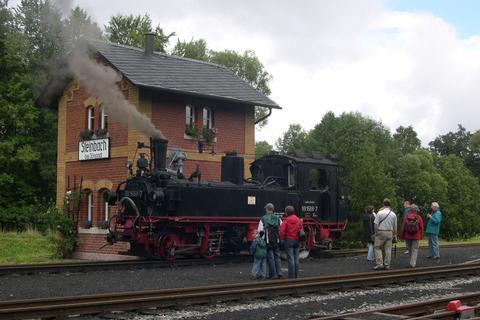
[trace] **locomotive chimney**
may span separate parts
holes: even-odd
[[[145,55],[148,56],[152,55],[154,50],[154,41],[155,33],[149,32],[145,34]]]
[[[150,143],[152,155],[151,159],[153,159],[154,166],[153,169],[160,170],[162,170],[166,168],[166,160],[167,150],[168,140],[159,138],[150,138]]]

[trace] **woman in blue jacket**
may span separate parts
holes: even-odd
[[[439,204],[436,202],[432,202],[431,207],[432,213],[427,215],[428,223],[426,229],[426,234],[428,235],[429,245],[430,256],[427,258],[440,259],[439,245],[439,241],[438,237],[440,229],[440,226],[442,218],[442,214],[439,208]]]

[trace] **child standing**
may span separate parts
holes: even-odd
[[[252,244],[252,252],[254,256],[254,262],[252,270],[252,279],[265,279],[267,275],[266,272],[266,258],[267,252],[266,247],[266,243],[264,239],[264,231],[260,231],[260,232],[256,234],[255,238]]]

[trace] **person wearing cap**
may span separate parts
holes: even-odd
[[[259,232],[263,231],[265,240],[267,245],[267,261],[269,278],[274,279],[282,277],[281,261],[280,254],[280,234],[279,232],[282,222],[280,218],[274,214],[274,205],[271,203],[267,203],[264,208],[266,212],[264,216],[260,219],[259,224],[257,229]]]
[[[436,202],[432,202],[431,207],[432,213],[427,214],[428,221],[425,233],[428,235],[430,256],[428,258],[437,260],[440,259],[439,242],[438,237],[440,229],[440,226],[442,218],[442,214],[439,208],[439,204]]]
[[[397,217],[390,207],[391,203],[389,199],[385,198],[383,201],[384,206],[377,214],[374,221],[375,237],[375,241],[374,245],[375,249],[375,258],[376,264],[373,270],[379,270],[383,269],[388,270],[390,269],[392,246],[392,242],[397,236]]]

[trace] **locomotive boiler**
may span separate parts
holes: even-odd
[[[239,253],[248,249],[259,221],[264,212],[265,203],[274,203],[276,214],[281,216],[286,205],[292,205],[303,222],[306,235],[306,239],[303,245],[306,252],[319,248],[331,248],[332,239],[340,237],[346,226],[347,198],[346,190],[339,184],[339,168],[335,161],[327,159],[270,154],[254,161],[250,164],[251,178],[244,179],[244,159],[232,151],[221,158],[221,182],[202,181],[200,167],[187,179],[179,170],[172,170],[166,165],[167,149],[167,140],[159,139],[150,139],[150,162],[143,155],[138,159],[136,172],[118,186],[115,192],[108,194],[109,205],[117,205],[117,214],[111,218],[107,241],[111,243],[118,241],[128,241],[133,254],[172,260],[179,256],[200,256],[206,258],[211,258],[218,255]]]

